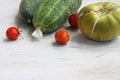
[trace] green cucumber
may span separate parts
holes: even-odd
[[[34,26],[36,30],[34,31],[32,35],[33,37],[38,38],[39,34],[41,36],[43,35],[40,33],[49,33],[53,32],[59,28],[61,24],[63,24],[67,18],[72,14],[70,13],[76,13],[81,4],[81,0],[44,0],[44,1],[40,3],[40,6],[39,4],[37,11],[36,9],[35,13],[33,17],[33,26]],[[41,34],[38,33],[36,36],[36,32],[41,32],[39,33]]]
[[[22,0],[20,4],[19,10],[19,14],[20,14],[24,22],[27,23],[31,24],[32,22],[33,15],[36,9],[40,2],[41,1],[43,0]]]

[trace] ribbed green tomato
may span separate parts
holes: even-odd
[[[112,40],[119,36],[120,34],[120,6],[114,3],[110,2],[98,2],[100,3],[91,4],[84,7],[80,10],[78,20],[78,26],[81,31],[87,38],[98,41],[107,41]]]

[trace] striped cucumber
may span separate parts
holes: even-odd
[[[37,10],[36,10],[34,15],[33,18],[33,25],[35,28],[35,30],[32,35],[33,37],[38,38],[40,35],[42,38],[42,33],[50,33],[56,30],[60,27],[60,25],[64,23],[67,18],[72,14],[70,13],[76,13],[81,4],[81,0],[44,0],[39,6]]]
[[[36,9],[39,4],[39,2],[40,4],[42,0],[22,0],[20,4],[19,10],[19,14],[20,14],[25,23],[30,23],[31,25],[32,21],[33,15]]]

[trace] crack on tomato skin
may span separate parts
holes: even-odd
[[[106,13],[103,15],[108,14],[113,11],[120,10],[120,8],[111,8],[109,9],[104,6],[106,5],[103,5],[103,7],[96,11],[97,10],[91,10],[93,9],[87,10],[86,10],[80,14],[80,16],[84,15],[84,14],[92,12],[99,13],[103,11],[104,12]],[[103,16],[102,14],[100,17]]]
[[[111,8],[111,9],[109,9],[108,11],[112,12],[111,11],[115,11],[118,10],[118,8]],[[119,9],[120,9],[120,8]]]
[[[111,8],[107,8],[106,5],[104,5],[97,11],[100,17],[105,15],[108,14],[109,14],[114,11],[119,10],[120,10],[120,8],[114,8],[116,7]]]
[[[85,11],[79,14],[79,18],[80,17],[85,14],[87,13],[94,12],[98,12],[94,10],[85,10]]]
[[[103,10],[108,11],[109,12],[117,10],[119,8],[112,7],[114,8],[107,8],[106,5],[103,5],[101,9],[98,11]]]
[[[92,12],[97,12],[99,11],[91,10],[87,10],[82,13],[84,14]]]
[[[95,29],[98,22],[100,18],[97,18],[93,26],[92,31],[93,33]]]

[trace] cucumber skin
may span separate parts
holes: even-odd
[[[33,25],[36,29],[37,28],[39,27],[42,32],[45,33],[50,33],[56,31],[65,21],[72,13],[76,13],[81,4],[82,0],[44,0],[39,6],[37,10],[36,10],[34,15],[33,18]]]
[[[19,14],[20,14],[22,18],[25,23],[32,24],[33,15],[35,11],[36,10],[38,5],[39,5],[42,0],[22,0],[19,7]]]

